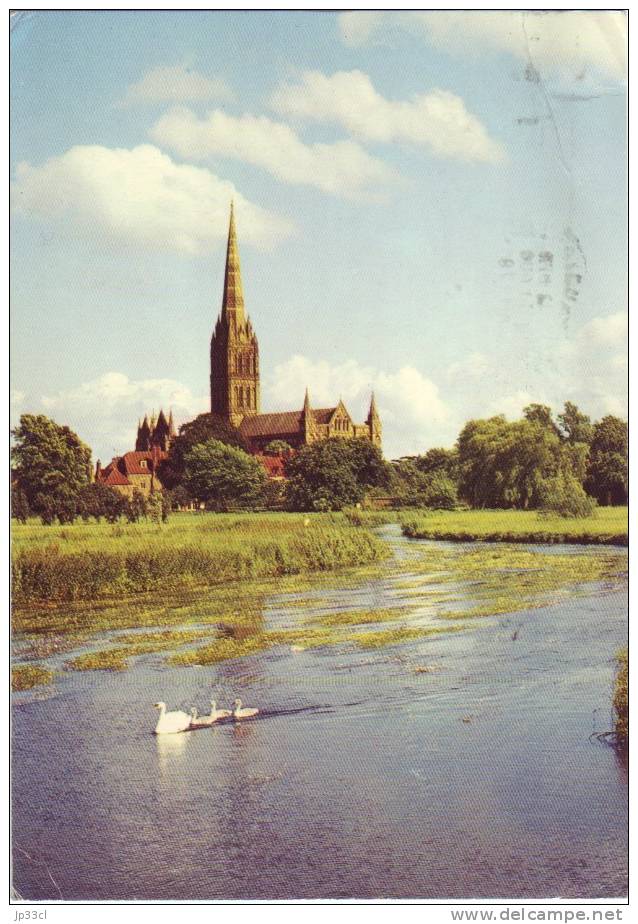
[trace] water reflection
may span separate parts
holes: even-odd
[[[158,764],[160,773],[165,774],[169,769],[172,773],[176,766],[183,762],[184,755],[187,745],[193,734],[191,731],[179,732],[181,733],[157,735],[154,735],[158,758]]]

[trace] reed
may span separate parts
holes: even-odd
[[[613,705],[615,716],[615,726],[614,730],[616,742],[623,745],[627,743],[629,735],[628,718],[628,649],[625,647],[619,651],[616,657],[617,669],[614,692]]]
[[[200,516],[185,514],[161,529],[149,524],[108,525],[79,523],[59,529],[31,524],[15,527],[12,572],[13,599],[15,603],[44,602],[67,602],[142,594],[160,587],[164,590],[208,587],[235,581],[325,571],[378,561],[387,554],[384,544],[368,529],[350,525],[344,517],[332,515],[299,516],[293,514],[228,516],[211,514]]]

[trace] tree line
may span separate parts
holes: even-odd
[[[44,523],[68,523],[79,517],[115,521],[122,516],[133,522],[144,516],[161,522],[172,508],[194,505],[220,511],[233,507],[275,507],[294,510],[335,510],[381,496],[391,498],[395,505],[450,509],[462,504],[474,508],[542,509],[570,516],[588,516],[595,506],[627,503],[627,423],[609,414],[595,423],[568,401],[555,419],[549,407],[533,403],[524,409],[522,419],[510,423],[503,415],[467,421],[452,449],[433,448],[421,455],[385,462],[379,449],[366,439],[329,439],[294,450],[279,439],[264,450],[284,459],[285,481],[270,480],[260,462],[247,452],[236,429],[213,414],[203,414],[182,426],[158,472],[165,490],[147,497],[137,490],[128,498],[111,488],[91,481],[91,451],[74,432],[42,415],[23,415],[12,437],[12,513],[19,521],[38,514]]]

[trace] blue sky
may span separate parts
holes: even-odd
[[[374,387],[384,425],[384,447],[389,457],[452,444],[465,419],[502,412],[513,418],[532,400],[558,407],[568,398],[594,417],[626,413],[626,278],[624,18],[622,14],[446,13],[39,12],[19,16],[12,30],[12,413],[42,412],[73,427],[103,460],[130,448],[138,416],[171,405],[179,423],[208,408],[209,339],[220,305],[229,200],[235,198],[246,302],[261,343],[263,411],[301,406],[306,384],[317,407],[343,397],[356,419],[362,419]]]

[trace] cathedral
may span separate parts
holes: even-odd
[[[250,319],[245,312],[233,203],[231,204],[222,306],[212,335],[210,351],[210,380],[211,412],[237,428],[242,442],[248,451],[259,458],[271,478],[284,477],[283,458],[263,453],[272,442],[283,441],[294,450],[311,443],[330,438],[367,438],[380,449],[382,431],[380,419],[373,394],[365,423],[355,423],[342,400],[331,408],[312,408],[307,389],[301,409],[261,414],[259,352],[258,341]],[[162,487],[158,474],[162,462],[167,458],[171,442],[176,435],[172,411],[168,417],[161,411],[138,422],[135,451],[116,457],[103,470],[98,459],[94,479],[129,494],[135,489],[149,493]]]
[[[284,441],[295,449],[307,444],[332,437],[344,438],[361,437],[369,439],[377,446],[381,447],[381,423],[373,395],[365,423],[355,424],[341,399],[334,407],[316,409],[311,406],[308,390],[299,410],[262,414],[260,400],[260,378],[258,341],[250,319],[245,311],[233,205],[231,205],[222,306],[212,337],[210,357],[211,365],[210,385],[212,413],[220,416],[237,428],[244,444],[249,451],[258,455],[273,441]]]

